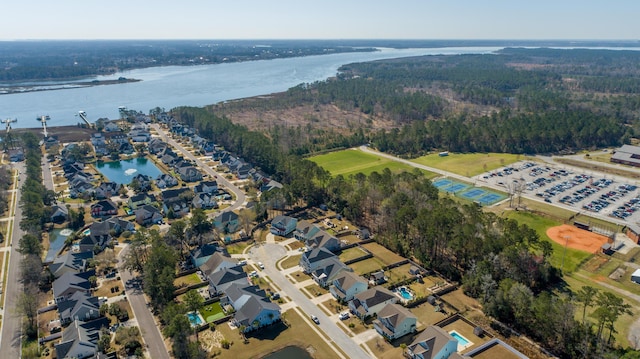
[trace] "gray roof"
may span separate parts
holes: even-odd
[[[59,269],[66,267],[76,272],[79,272],[85,268],[88,260],[94,257],[92,251],[78,252],[68,252],[61,256],[56,257],[53,262],[49,267],[50,272],[56,275]]]
[[[109,327],[109,323],[108,319],[103,317],[92,321],[83,323],[77,322],[67,327],[62,334],[62,339],[60,344],[55,345],[56,356],[60,359],[77,357],[87,351],[97,351],[97,343],[99,339],[99,332],[102,327]]]
[[[357,300],[363,303],[366,303],[369,308],[395,297],[395,295],[389,290],[381,286],[376,286],[360,293],[356,294],[353,301]]]
[[[334,283],[338,283],[341,288],[346,291],[353,286],[358,283],[364,284],[366,287],[369,283],[364,278],[357,274],[351,271],[345,271],[340,274],[334,279]]]
[[[431,359],[434,355],[439,353],[450,341],[456,341],[452,336],[441,328],[436,326],[429,326],[407,347],[412,353],[421,355],[426,359]]]
[[[309,263],[313,263],[321,261],[332,257],[337,257],[332,252],[324,248],[315,248],[302,254],[307,259]]]
[[[394,327],[400,324],[409,318],[417,319],[416,316],[407,309],[400,305],[396,304],[387,304],[384,308],[379,311],[377,315],[378,320],[385,321]]]
[[[268,301],[264,301],[255,296],[251,296],[241,308],[236,308],[236,312],[235,317],[236,321],[248,327],[252,325],[253,320],[264,310],[275,311],[280,311],[280,307],[276,304]]]
[[[75,291],[88,291],[90,288],[90,283],[88,280],[88,278],[95,275],[95,271],[94,270],[81,273],[75,273],[69,272],[65,273],[60,277],[53,282],[52,286],[54,297],[58,297],[66,291],[71,288]]]
[[[323,263],[322,267],[318,268],[313,272],[317,278],[325,277],[324,278],[325,281],[330,281],[334,279],[340,272],[352,270],[338,259],[340,258],[334,256],[326,259]]]
[[[216,287],[233,282],[243,280],[248,282],[247,276],[240,265],[235,267],[224,268],[213,273],[209,276],[210,282],[216,286]]]
[[[237,260],[230,257],[224,256],[222,253],[215,251],[204,264],[201,265],[200,268],[203,273],[208,276],[222,269],[227,268],[236,267],[238,263]],[[242,269],[239,271],[243,272]]]
[[[77,315],[78,311],[84,307],[90,310],[94,310],[97,315],[99,312],[99,298],[91,295],[85,292],[76,292],[69,299],[58,304],[58,311],[60,318],[65,320],[68,319],[74,320],[72,319]],[[76,318],[82,321],[83,318]]]

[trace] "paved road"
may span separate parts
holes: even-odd
[[[22,290],[22,285],[18,281],[20,263],[22,259],[22,255],[15,250],[21,237],[23,236],[23,231],[20,229],[19,224],[22,218],[22,209],[17,204],[21,194],[21,190],[20,185],[26,180],[26,173],[24,161],[20,163],[14,164],[14,168],[18,169],[19,173],[19,184],[15,193],[16,197],[14,212],[14,224],[8,249],[9,253],[8,257],[9,261],[6,290],[3,304],[4,314],[2,320],[2,329],[0,341],[0,356],[4,358],[19,358],[21,353],[21,326],[22,318],[15,311],[17,300]]]
[[[135,288],[125,285],[126,294],[129,302],[142,334],[143,339],[146,344],[149,357],[155,359],[171,359],[164,344],[163,338],[157,325],[147,305],[141,288]],[[124,264],[123,259],[129,249],[127,245],[119,254],[119,273],[123,282],[126,283],[130,280],[136,277],[123,268]]]
[[[369,358],[371,357],[337,326],[326,314],[298,289],[277,269],[275,264],[278,260],[286,255],[286,250],[279,244],[266,243],[253,247],[249,252],[251,259],[256,262],[261,261],[265,266],[263,272],[267,274],[272,281],[297,304],[300,309],[309,316],[312,314],[318,316],[320,323],[318,326],[349,358]]]
[[[159,124],[153,124],[152,126],[160,136],[162,140],[171,145],[178,150],[187,158],[195,162],[199,167],[213,178],[216,178],[217,183],[221,184],[235,194],[236,198],[236,202],[232,205],[224,209],[222,212],[232,211],[241,207],[246,201],[246,197],[245,193],[234,185],[223,176],[217,173],[206,164],[195,156],[166,134]]]

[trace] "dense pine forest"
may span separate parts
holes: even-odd
[[[369,142],[380,150],[411,157],[437,150],[460,152],[559,153],[628,143],[637,131],[640,112],[640,55],[637,51],[613,50],[576,50],[508,48],[492,55],[429,56],[344,65],[336,78],[311,84],[303,84],[271,98],[220,104],[210,107],[215,113],[224,114],[233,120],[243,113],[247,127],[264,131],[285,149],[299,154]],[[338,107],[341,111],[331,123],[320,121],[320,113],[331,106]],[[275,113],[268,126],[262,125],[265,121],[252,121],[247,112],[257,113],[259,118]]]

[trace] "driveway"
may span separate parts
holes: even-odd
[[[317,326],[346,354],[348,358],[370,358],[370,356],[339,328],[336,323],[288,280],[276,267],[276,262],[287,254],[285,248],[278,244],[270,243],[265,243],[252,247],[248,252],[250,258],[256,262],[260,261],[266,266],[262,272],[266,273],[275,284],[307,315],[306,320],[315,325],[309,321],[309,316],[314,315],[318,317],[320,322]]]
[[[152,124],[151,126],[155,129],[160,136],[162,140],[169,144],[178,150],[182,152],[183,156],[194,162],[204,171],[213,178],[216,178],[217,182],[228,189],[235,194],[236,202],[221,212],[232,211],[239,208],[245,204],[246,200],[246,196],[244,192],[221,175],[216,172],[202,161],[171,138],[166,133],[158,124]]]
[[[19,181],[15,192],[16,196],[13,205],[10,205],[10,212],[14,213],[13,227],[11,235],[4,244],[9,254],[5,257],[9,262],[6,275],[7,280],[2,307],[4,313],[2,319],[2,330],[0,340],[0,350],[2,358],[20,358],[21,349],[21,328],[22,316],[16,313],[15,309],[18,298],[22,290],[22,285],[18,280],[20,263],[22,259],[22,255],[16,251],[20,239],[23,235],[23,231],[20,229],[19,224],[22,218],[22,209],[18,204],[21,194],[21,185],[26,179],[26,168],[24,162],[13,164],[13,167],[19,171]],[[12,244],[16,244],[15,248]]]
[[[143,294],[142,288],[137,284],[131,285],[126,283],[131,283],[137,276],[131,273],[122,267],[124,262],[122,259],[129,249],[128,245],[118,254],[119,266],[119,273],[124,284],[126,294],[135,317],[140,329],[143,339],[146,344],[146,349],[149,357],[155,359],[171,359],[164,344],[164,341],[159,329],[148,307]]]

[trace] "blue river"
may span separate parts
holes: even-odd
[[[89,87],[0,95],[0,118],[16,118],[18,122],[11,125],[15,128],[28,128],[41,127],[35,119],[43,115],[50,115],[48,126],[76,125],[81,120],[75,115],[80,111],[85,111],[91,122],[101,118],[115,119],[119,117],[118,107],[124,106],[129,109],[146,112],[156,107],[170,109],[179,106],[203,106],[220,102],[284,91],[299,84],[320,81],[336,75],[340,66],[350,63],[414,56],[447,54],[492,53],[502,47],[452,47],[446,48],[412,49],[381,49],[375,52],[361,53],[347,53],[269,60],[264,60],[210,65],[158,67],[134,70],[94,78],[99,80],[116,79],[120,77],[143,80],[137,82]]]

